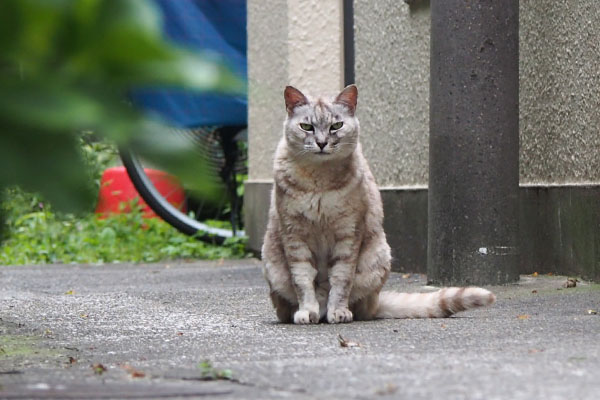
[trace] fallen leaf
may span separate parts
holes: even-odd
[[[529,319],[530,316],[526,314],[521,314],[523,315],[518,315],[518,318],[522,320]]]
[[[533,354],[545,351],[542,349],[529,349],[528,352],[529,354]]]
[[[446,324],[442,323],[441,326],[441,328],[445,329],[447,326]]]
[[[389,395],[393,394],[398,390],[398,386],[395,385],[391,383],[389,383],[385,385],[385,387],[376,391],[376,394],[381,395]]]
[[[72,290],[70,290],[64,293],[66,295],[73,295],[76,293]]]
[[[85,318],[83,319],[88,318],[88,314],[82,314],[81,313],[80,318]]]
[[[69,364],[73,364],[77,363],[77,359],[73,358],[75,357],[69,356],[68,358]]]
[[[536,294],[539,292],[536,290],[532,290],[532,292],[530,293]]]
[[[122,366],[122,370],[123,369],[131,375],[131,377],[136,378],[142,378],[146,376],[146,374],[145,373],[141,371],[136,369],[130,365],[128,364],[126,364]]]
[[[183,336],[183,332],[177,332],[177,336]]]
[[[562,285],[566,288],[573,288],[577,286],[578,279],[574,278],[568,278],[567,282],[564,284]]]
[[[101,375],[108,370],[107,369],[107,368],[101,364],[100,363],[96,363],[91,366],[95,374]]]
[[[132,372],[131,375],[134,378],[140,378],[145,377],[145,373],[137,370],[136,370]]]
[[[535,272],[530,276],[534,277],[538,277],[539,273],[538,275],[538,272]]]
[[[341,347],[346,347],[350,348],[355,347],[360,347],[360,344],[356,342],[350,341],[342,337],[341,334],[338,334],[338,340],[340,344]]]
[[[551,276],[553,276],[553,274],[554,273],[550,272],[546,275]]]
[[[590,309],[588,311],[587,309],[587,314],[590,315],[596,315],[599,313],[596,310]]]
[[[411,274],[409,273],[404,273],[406,274],[402,274],[402,278],[405,279],[409,279],[411,276]]]

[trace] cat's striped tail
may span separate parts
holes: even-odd
[[[443,318],[448,317],[458,312],[473,308],[485,306],[493,304],[496,298],[494,294],[485,289],[479,288],[464,288],[451,287],[441,289],[435,292],[423,293],[413,293],[381,292],[379,296],[379,306],[376,314],[376,318]]]

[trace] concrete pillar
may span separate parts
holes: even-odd
[[[428,227],[428,279],[431,283],[446,285],[474,285],[501,284],[518,280],[517,261],[518,254],[519,110],[518,18],[519,14],[519,0],[431,0],[430,121]]]

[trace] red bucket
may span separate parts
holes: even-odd
[[[137,198],[140,205],[146,218],[153,218],[157,216],[141,198],[130,179],[124,167],[113,167],[105,170],[102,176],[98,201],[95,212],[101,214],[120,213],[129,211],[127,207],[122,208],[121,204],[128,203]],[[144,171],[152,182],[157,190],[168,202],[181,211],[186,213],[187,209],[184,190],[176,178],[162,171],[146,168]]]

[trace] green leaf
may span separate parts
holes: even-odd
[[[160,13],[151,2],[123,0],[0,0],[0,188],[15,184],[41,194],[60,209],[76,211],[87,209],[93,203],[97,177],[87,172],[78,148],[77,137],[82,130],[90,130],[121,145],[136,144],[141,154],[181,179],[191,189],[207,194],[218,188],[205,163],[194,150],[169,134],[169,130],[148,119],[126,101],[127,91],[138,86],[180,88],[202,91],[220,91],[239,94],[246,92],[245,83],[239,79],[214,55],[200,54],[175,46],[164,38]]]
[[[91,180],[78,150],[78,146],[74,136],[67,132],[59,134],[41,129],[34,129],[30,127],[13,125],[4,126],[0,138],[0,187],[18,184],[27,190],[40,192],[50,201],[60,209],[78,212],[88,209],[93,202],[95,196],[92,191]]]

